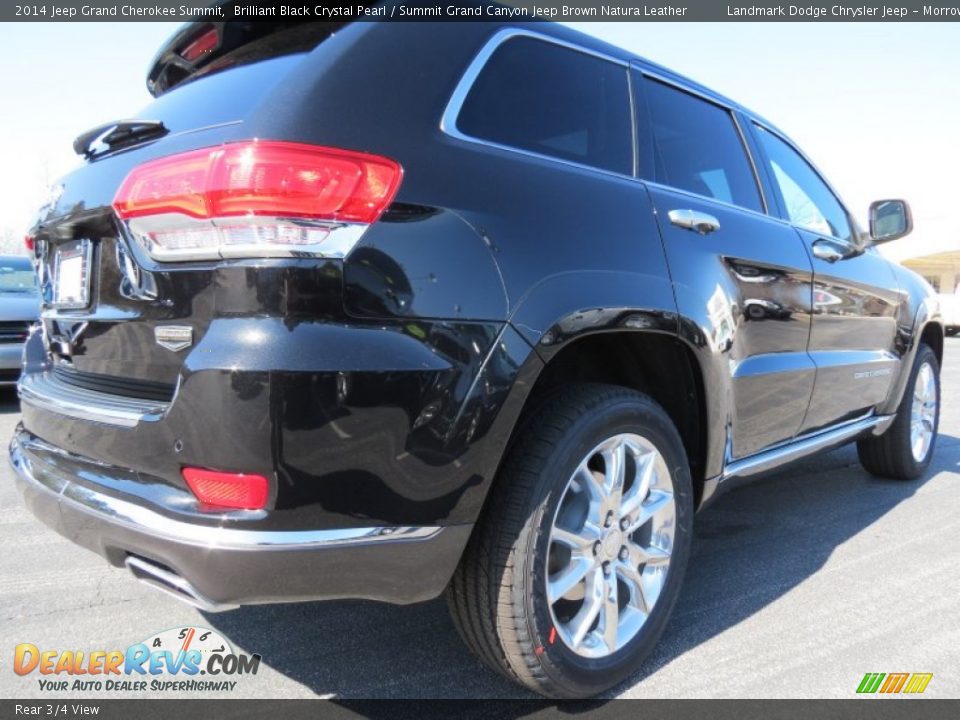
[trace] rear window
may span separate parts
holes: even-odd
[[[207,75],[199,75],[162,95],[137,113],[138,118],[162,121],[167,128],[174,132],[194,129],[242,119],[304,58],[304,53],[276,57],[233,67]]]
[[[506,41],[490,57],[466,97],[457,120],[457,128],[462,134],[507,146],[624,174],[632,173],[632,139],[629,88],[626,68],[582,52],[532,38],[518,37]]]
[[[762,204],[755,178],[739,133],[729,112],[723,108],[663,83],[647,79],[644,86],[654,138],[654,161],[650,180],[742,207],[762,212]]]

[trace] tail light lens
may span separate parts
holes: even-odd
[[[133,169],[117,191],[113,205],[115,212],[155,259],[165,261],[238,257],[301,256],[344,257],[369,225],[376,221],[396,195],[403,169],[394,160],[369,154],[288,142],[251,141],[192,151],[148,162]]]
[[[241,509],[262,509],[267,504],[269,484],[264,476],[252,474],[228,473],[189,467],[182,470],[183,477],[190,489],[201,503],[224,508]]]

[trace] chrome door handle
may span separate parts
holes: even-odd
[[[841,251],[832,243],[826,240],[818,240],[812,244],[812,251],[815,257],[830,263],[833,263],[844,258],[845,254]]]
[[[720,226],[719,220],[715,217],[706,213],[701,212],[690,209],[676,209],[669,211],[668,216],[672,224],[684,229],[691,230],[703,235],[719,230]]]

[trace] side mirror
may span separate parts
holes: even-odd
[[[890,200],[882,200],[871,203],[869,213],[870,237],[873,244],[885,243],[902,237],[910,233],[913,228],[912,213],[906,200],[892,199]]]

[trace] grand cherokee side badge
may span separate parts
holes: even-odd
[[[169,326],[159,326],[154,328],[155,339],[158,344],[172,351],[176,352],[184,349],[192,345],[193,341],[193,331],[191,326],[177,326],[171,325]]]

